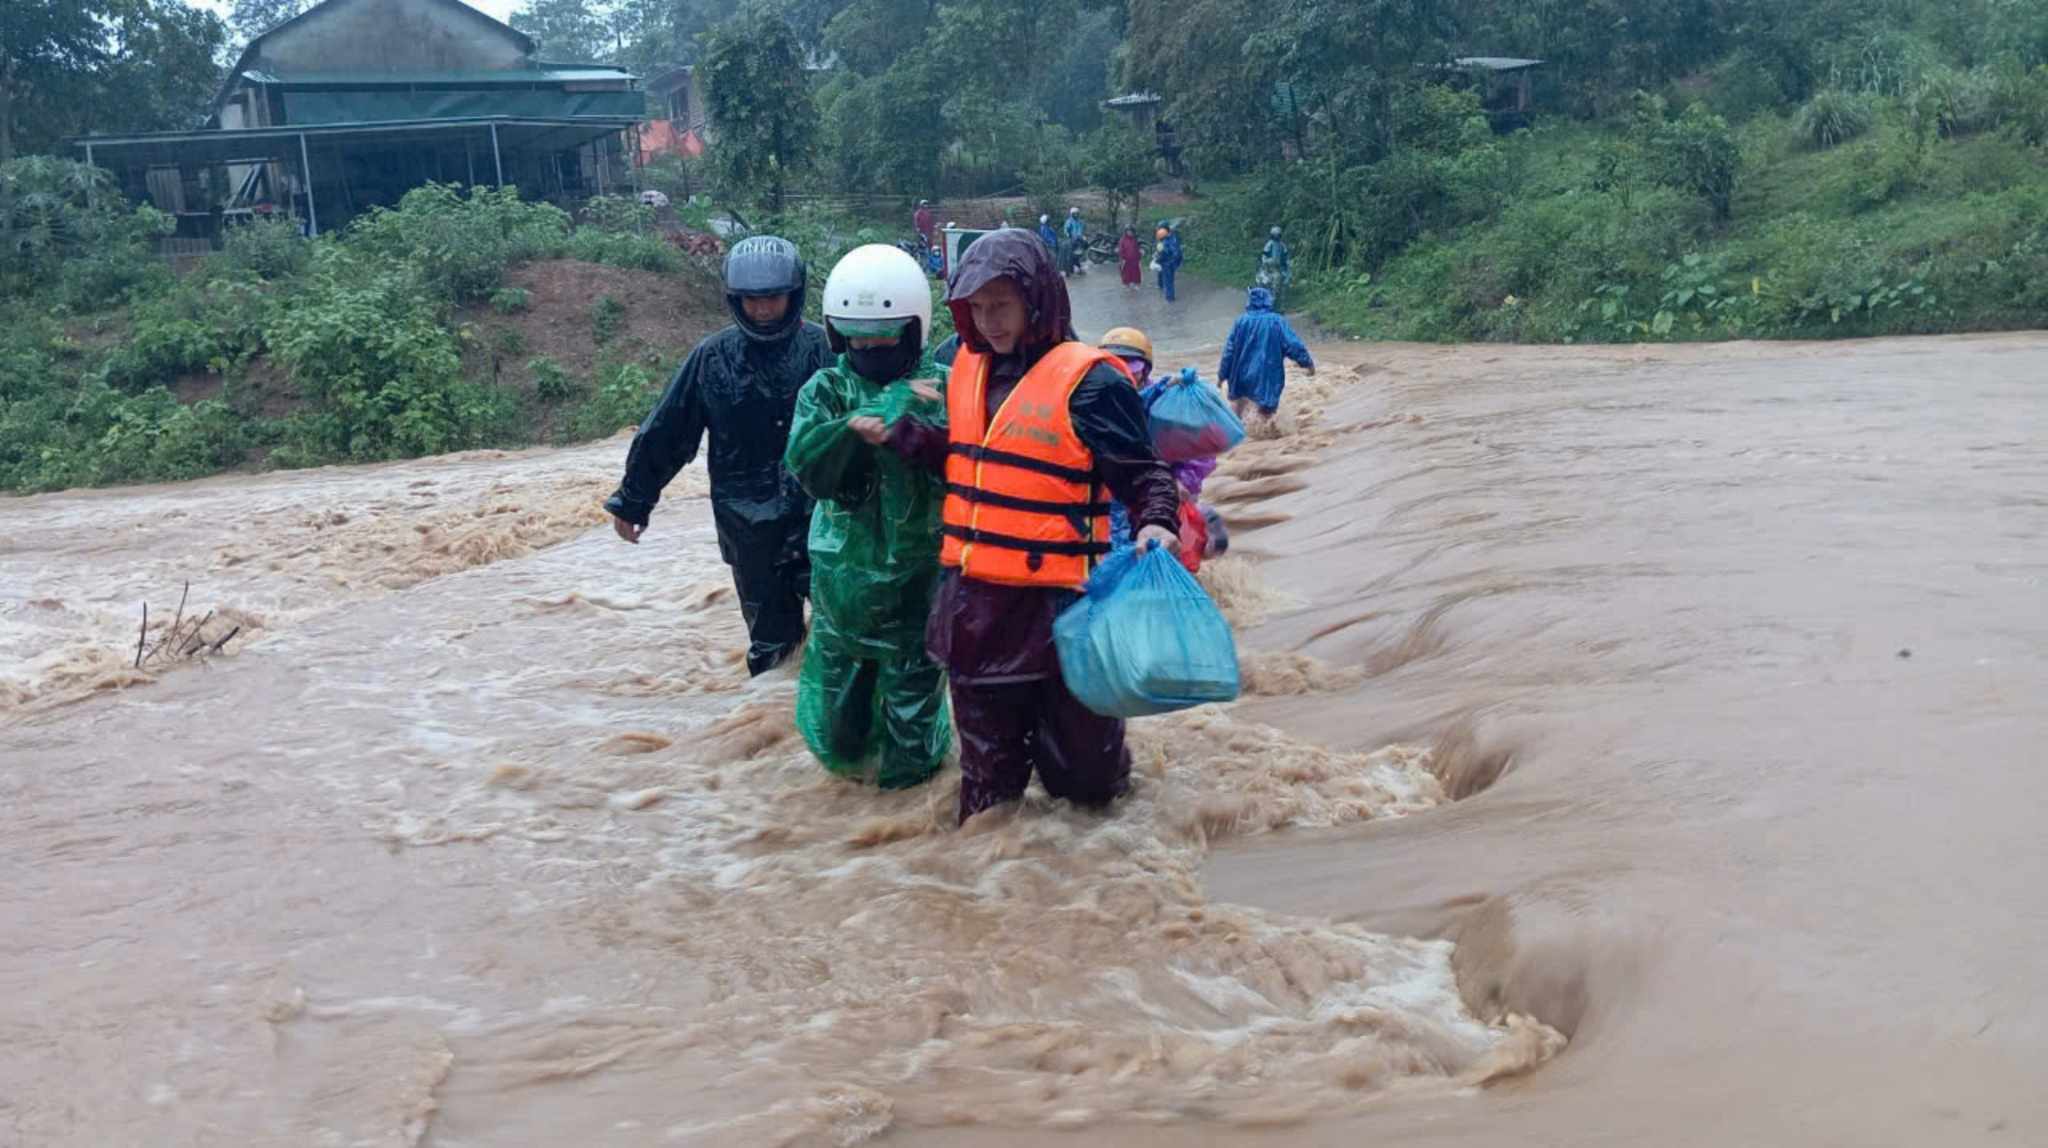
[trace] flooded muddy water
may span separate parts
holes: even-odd
[[[1136,793],[1107,817],[1034,800],[954,830],[954,774],[916,792],[877,795],[825,776],[792,733],[793,675],[745,676],[740,621],[694,468],[675,484],[639,548],[618,544],[599,511],[625,442],[0,501],[0,1041],[0,1143],[354,1145],[1357,1142],[1358,1137],[1686,1140],[1937,1140],[2041,1133],[2031,1054],[2042,1047],[2037,746],[2042,736],[2045,341],[2013,339],[1666,353],[1320,348],[1327,366],[1213,481],[1237,546],[1204,577],[1241,629],[1248,697],[1233,707],[1135,722]],[[1174,316],[1107,283],[1077,289],[1084,328],[1134,320],[1209,370],[1236,296],[1200,293]],[[218,655],[132,669],[142,601],[162,628],[189,579],[190,604],[244,628]]]

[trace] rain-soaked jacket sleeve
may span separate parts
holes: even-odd
[[[915,416],[909,416],[898,420],[890,426],[886,445],[912,465],[936,475],[943,475],[950,446],[949,430],[945,427]]]
[[[701,344],[677,370],[664,394],[638,430],[628,451],[624,478],[604,506],[608,512],[637,525],[645,526],[662,492],[679,471],[696,457],[705,434],[706,424],[700,377],[711,357]]]
[[[874,486],[873,456],[866,443],[846,427],[853,413],[828,372],[815,373],[799,394],[785,454],[785,465],[810,497],[855,506],[872,494]]]
[[[1284,318],[1279,318],[1279,324],[1285,340],[1284,349],[1285,356],[1305,369],[1314,368],[1313,357],[1305,344]]]

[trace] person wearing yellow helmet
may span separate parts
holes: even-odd
[[[1148,336],[1141,330],[1131,327],[1118,327],[1107,332],[1098,343],[1098,347],[1118,356],[1129,370],[1136,385],[1142,389],[1148,383],[1153,361],[1153,346]]]

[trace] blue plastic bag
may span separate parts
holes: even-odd
[[[1197,581],[1171,552],[1154,546],[1141,553],[1125,547],[1114,552],[1097,568],[1079,599],[1054,622],[1055,641],[1065,685],[1084,706],[1100,715],[1124,718],[1165,713],[1237,698],[1241,684],[1231,627]]]
[[[1194,368],[1183,368],[1177,378],[1165,380],[1149,406],[1149,428],[1156,452],[1168,463],[1218,456],[1244,441],[1246,430],[1216,389],[1204,384]]]

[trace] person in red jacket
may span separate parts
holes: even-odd
[[[1121,282],[1127,289],[1136,290],[1142,286],[1142,252],[1134,229],[1127,227],[1124,231],[1119,243],[1118,249],[1121,268]]]
[[[1090,806],[1105,806],[1127,790],[1131,763],[1122,721],[1090,712],[1071,695],[1061,676],[1052,627],[1109,547],[1110,498],[1132,507],[1139,542],[1179,550],[1180,492],[1170,471],[1152,449],[1140,395],[1116,356],[1076,341],[1066,287],[1046,247],[1030,232],[1006,228],[975,241],[952,274],[947,300],[962,342],[948,379],[946,428],[907,415],[886,426],[874,417],[848,423],[855,432],[946,476],[949,491],[943,514],[942,578],[927,628],[926,649],[948,672],[963,765],[959,819],[1023,797],[1034,770],[1050,795]]]

